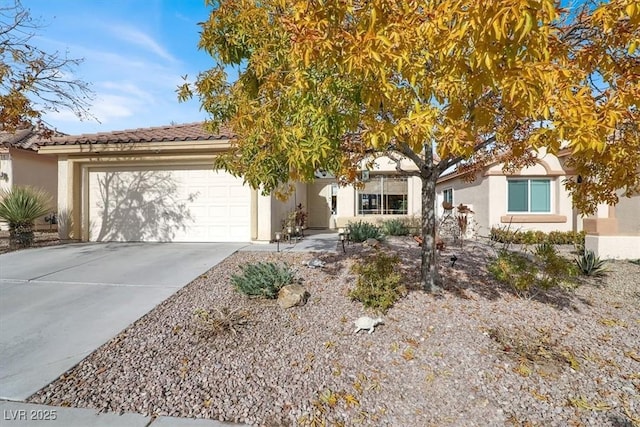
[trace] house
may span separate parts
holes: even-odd
[[[336,229],[358,219],[376,223],[389,218],[421,216],[421,183],[419,177],[398,175],[396,162],[384,157],[376,160],[372,168],[361,171],[362,187],[338,186],[336,178],[320,170],[314,183],[296,183],[288,200],[283,202],[271,195],[266,196],[244,184],[242,179],[212,168],[215,156],[229,149],[233,131],[223,128],[215,135],[204,132],[201,123],[185,124],[71,136],[60,136],[38,142],[40,156],[57,158],[58,209],[71,219],[70,235],[84,241],[168,241],[187,242],[210,241],[270,241],[299,203],[308,211],[307,227],[319,229]],[[465,183],[456,172],[441,177],[437,186],[438,209],[442,209],[442,201],[467,204],[475,211],[474,218],[481,228],[480,233],[485,235],[492,225],[511,225],[512,229],[582,230],[582,218],[573,208],[562,181],[569,172],[565,170],[563,157],[541,156],[536,165],[508,176],[503,173],[500,165],[492,165],[474,183]],[[403,160],[401,167],[405,169],[416,168],[409,160]],[[621,210],[617,218],[632,216]]]
[[[243,184],[243,180],[220,170],[212,170],[212,163],[217,154],[229,149],[232,132],[224,127],[215,135],[204,132],[201,123],[187,124],[71,136],[55,137],[42,143],[40,150],[41,155],[58,157],[58,208],[71,218],[70,235],[84,241],[270,241],[282,227],[283,222],[299,203],[308,211],[307,226],[315,229],[337,228],[359,218],[375,221],[396,216],[420,215],[420,180],[414,177],[402,177],[395,175],[395,162],[378,160],[374,169],[364,178],[364,188],[340,187],[334,177],[322,172],[314,183],[295,183],[293,192],[287,201],[280,201],[273,195],[265,196]]]
[[[502,164],[491,164],[472,182],[465,181],[460,173],[454,171],[440,177],[436,187],[438,208],[440,217],[446,215],[442,207],[442,202],[447,202],[454,206],[463,203],[474,211],[473,218],[478,234],[487,235],[491,227],[508,227],[512,230],[569,231],[586,231],[585,248],[604,258],[614,258],[633,259],[640,258],[640,196],[622,197],[616,206],[600,206],[594,216],[584,216],[572,206],[570,193],[564,188],[563,181],[573,173],[565,164],[568,152],[562,152],[557,156],[541,152],[535,165],[507,175],[502,169]]]
[[[57,159],[55,155],[38,155],[39,146],[42,139],[41,134],[34,128],[27,129],[20,129],[13,133],[5,132],[0,132],[0,189],[7,189],[13,186],[31,186],[43,189],[50,194],[53,200],[57,200]],[[45,223],[44,218],[36,221],[36,228],[49,228],[51,224]],[[52,212],[56,207],[52,206]]]
[[[482,235],[487,235],[492,227],[508,227],[512,230],[569,231],[582,231],[582,220],[579,212],[572,207],[570,194],[564,189],[563,180],[572,173],[565,166],[565,157],[558,157],[542,152],[535,165],[520,170],[512,174],[506,174],[502,169],[503,165],[496,163],[490,165],[472,182],[465,181],[461,173],[454,171],[440,177],[436,185],[437,199],[437,206],[440,216],[444,215],[442,202],[448,202],[455,206],[461,203],[467,205],[474,211],[473,218],[476,224],[477,232]]]

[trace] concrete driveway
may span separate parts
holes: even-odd
[[[141,317],[178,290],[246,244],[214,243],[105,243],[101,244],[76,244],[25,250],[0,255],[0,399],[23,400],[58,377],[133,322]]]

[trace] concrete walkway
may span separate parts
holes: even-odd
[[[277,243],[259,244],[248,245],[240,250],[244,251],[277,251],[279,246],[280,252],[331,252],[342,251],[338,233],[336,231],[322,230],[305,230],[305,237],[296,239],[295,238],[288,241],[283,241],[278,245]]]
[[[52,427],[173,427],[208,427],[241,426],[237,424],[222,423],[214,420],[165,417],[153,418],[133,413],[99,413],[95,410],[89,409],[47,406],[24,403],[20,402],[0,401],[0,412],[2,416],[0,420],[0,426],[31,427],[41,426]]]

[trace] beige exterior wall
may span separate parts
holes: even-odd
[[[618,204],[614,206],[600,205],[594,215],[585,220],[585,229],[588,233],[585,240],[585,249],[592,251],[599,257],[607,259],[640,259],[640,194],[629,198],[621,197]]]
[[[640,235],[640,195],[636,195],[629,198],[625,197],[621,197],[618,204],[615,207],[615,215],[618,221],[618,233],[626,235]]]
[[[44,156],[32,151],[24,150],[11,149],[10,152],[12,167],[12,181],[13,185],[28,185],[40,188],[48,192],[55,201],[57,197],[57,162],[55,156]]]
[[[618,235],[594,235],[588,234],[585,238],[585,250],[589,251],[593,251],[595,255],[603,259],[640,259],[640,236]]]
[[[0,188],[7,189],[13,186],[30,186],[42,189],[51,195],[52,201],[51,211],[56,212],[56,202],[58,189],[57,182],[57,162],[55,156],[44,156],[30,150],[24,150],[11,148],[0,151],[0,171],[6,174],[6,180],[0,180]],[[48,229],[50,225],[44,221],[43,217],[36,221],[37,228]]]
[[[462,203],[474,211],[473,218],[475,222],[476,233],[479,235],[488,235],[491,226],[490,219],[490,200],[488,196],[490,185],[490,180],[484,179],[478,179],[470,183],[460,179],[456,179],[436,185],[437,199],[437,207],[438,217],[442,218],[444,214],[444,209],[441,204],[444,200],[444,191],[448,189],[453,189],[453,203],[454,207]]]

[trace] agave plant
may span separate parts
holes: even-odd
[[[605,265],[606,261],[601,259],[596,256],[594,252],[590,250],[585,250],[581,256],[575,259],[575,261],[578,267],[583,274],[589,276],[598,276],[604,274],[606,270]]]
[[[27,186],[17,186],[10,189],[0,191],[0,219],[8,223],[10,233],[9,242],[11,248],[17,248],[28,247],[32,245],[34,237],[34,223],[36,219],[48,213],[51,205],[51,198],[49,194],[42,190]]]

